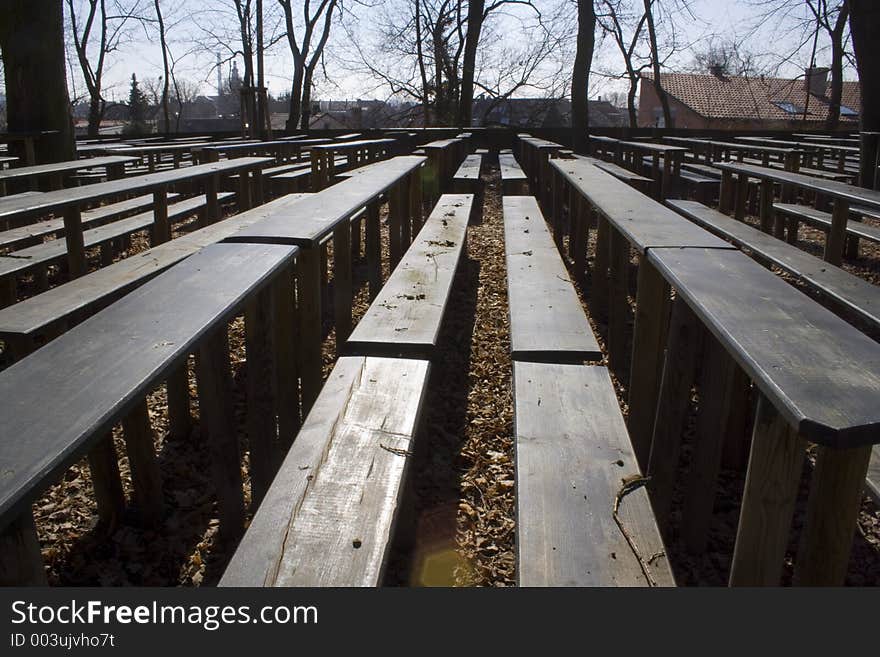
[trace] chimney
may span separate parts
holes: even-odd
[[[812,67],[805,69],[805,90],[812,95],[822,98],[826,96],[827,82],[827,75],[830,69],[823,67]]]
[[[722,78],[724,73],[724,65],[716,63],[714,64],[710,64],[708,68],[710,74],[718,78]]]

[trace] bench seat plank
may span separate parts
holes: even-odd
[[[613,515],[615,500],[624,487],[624,478],[641,476],[607,369],[597,366],[514,362],[514,428],[516,447],[517,533],[517,574],[519,586],[646,586],[651,585]],[[654,584],[675,585],[646,491],[643,486],[622,497],[619,514],[622,525],[630,535]]]
[[[832,224],[831,213],[826,212],[809,206],[787,203],[774,203],[773,208],[777,212],[793,216],[826,231],[830,230]],[[880,243],[880,228],[870,225],[857,222],[847,222],[846,231],[847,235],[861,238],[876,243]]]
[[[81,222],[83,229],[93,228],[130,214],[150,210],[154,202],[153,195],[145,195],[128,200],[99,207],[82,213]],[[16,228],[0,233],[0,248],[13,248],[18,245],[51,235],[59,237],[64,235],[64,224],[63,219],[53,219]],[[167,199],[170,205],[181,199],[180,194],[168,194]]]
[[[503,207],[512,357],[516,360],[525,360],[549,362],[577,362],[601,358],[601,351],[535,198],[531,196],[509,196],[503,198]]]
[[[670,284],[680,294],[703,323],[789,423],[806,439],[833,447],[844,448],[878,443],[880,427],[880,345],[739,251],[699,249],[654,249],[647,256]]]
[[[0,373],[0,415],[5,419],[0,429],[0,463],[4,464],[0,481],[0,523],[9,522],[94,443],[188,353],[204,333],[228,320],[250,294],[264,286],[274,273],[291,264],[296,248],[277,245],[249,245],[215,244],[179,264]],[[51,400],[52,413],[46,413],[46,401]]]
[[[221,241],[247,225],[264,218],[299,201],[306,194],[295,194],[280,198],[137,254],[46,291],[36,296],[0,310],[0,338],[35,336],[47,331],[54,324],[92,313],[173,265],[210,244]]]
[[[688,221],[673,211],[643,194],[634,192],[628,185],[586,161],[577,159],[572,160],[554,159],[549,163],[618,230],[622,233],[634,248],[643,254],[649,249],[661,247],[687,247],[729,249],[734,248],[726,242]]]
[[[341,357],[332,371],[221,580],[220,586],[378,586],[381,582],[425,393],[430,365],[427,361],[360,357]]]
[[[764,260],[795,276],[807,285],[851,311],[875,327],[880,328],[880,288],[844,270],[803,251],[798,248],[700,203],[686,200],[668,200],[668,204],[689,219],[738,246],[749,249]]]
[[[459,167],[454,176],[454,180],[466,181],[470,182],[479,180],[482,163],[482,156],[477,154],[472,154],[467,156]]]
[[[654,183],[652,179],[630,171],[616,164],[584,156],[579,156],[574,159],[582,159],[590,162],[600,169],[627,183],[636,183],[649,184]]]
[[[333,193],[316,195],[306,199],[298,206],[295,220],[283,214],[275,215],[241,230],[234,236],[236,241],[292,244],[302,246],[315,246],[338,225],[407,175],[416,170],[425,162],[425,157],[402,156],[376,163],[368,172],[342,181],[333,186]]]
[[[67,242],[62,239],[55,239],[0,257],[0,278],[16,274],[22,274],[35,268],[49,265],[63,260],[67,253]],[[83,232],[84,248],[91,248],[108,242],[116,238],[132,234],[151,227],[154,222],[153,212],[149,211]],[[168,220],[173,223],[181,221],[204,208],[206,203],[205,197],[196,197],[175,203],[168,209]],[[218,193],[218,201],[222,202],[235,195],[231,193]]]
[[[412,244],[350,336],[345,348],[346,354],[385,356],[403,356],[429,359],[433,356],[451,289],[466,241],[467,226],[474,198],[472,194],[448,194],[442,196]]]

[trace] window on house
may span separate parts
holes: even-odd
[[[857,117],[859,116],[858,112],[847,106],[840,105],[840,116],[847,117]]]
[[[780,109],[789,114],[804,114],[804,109],[803,107],[787,101],[770,101]]]

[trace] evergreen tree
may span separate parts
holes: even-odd
[[[146,122],[146,118],[148,107],[148,102],[145,94],[140,88],[135,74],[132,74],[129,100],[128,107],[129,120],[128,125],[124,128],[124,133],[128,135],[139,135],[149,132],[149,128]]]

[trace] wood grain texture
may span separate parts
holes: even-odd
[[[773,407],[766,397],[761,397],[758,406],[734,552],[729,582],[731,586],[778,586],[782,571],[784,555],[788,540],[806,446],[806,442],[792,430],[786,421]]]
[[[153,280],[0,373],[0,415],[8,419],[0,429],[0,460],[4,465],[0,479],[0,520],[5,521],[53,481],[53,477],[83,454],[119,420],[187,354],[208,330],[226,321],[248,296],[263,286],[294,257],[296,248],[271,245],[240,245],[218,244],[210,247]],[[40,400],[53,399],[53,412],[48,414]],[[21,437],[28,437],[23,450]]]
[[[433,356],[454,277],[464,248],[473,195],[446,194],[442,196],[409,249],[352,333],[344,349],[347,355],[403,356],[429,359]]]
[[[876,402],[880,393],[880,345],[740,252],[704,249],[654,249],[648,256],[661,273],[686,301],[702,322],[791,425],[806,438],[829,446],[844,447],[877,443],[880,424],[880,409]]]
[[[345,356],[338,361],[221,580],[220,586],[378,586],[381,582],[426,387],[429,368],[427,361]]]
[[[533,360],[549,362],[577,362],[600,358],[601,351],[535,198],[531,196],[508,196],[503,199],[505,250],[507,269],[512,357],[516,360]]]
[[[613,515],[615,500],[624,487],[624,478],[640,476],[607,370],[603,367],[514,362],[514,414],[516,446],[517,530],[517,575],[519,586],[649,586],[648,580]],[[675,585],[645,490],[640,487],[620,499],[620,517],[653,581],[660,585]]]

